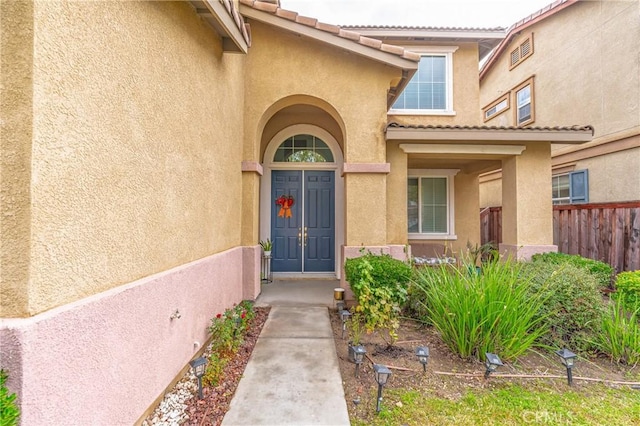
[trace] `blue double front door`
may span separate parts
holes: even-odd
[[[272,171],[272,181],[271,236],[273,243],[271,268],[273,272],[334,272],[335,266],[335,171],[288,171]],[[274,201],[283,196],[292,198],[293,205],[284,207]]]

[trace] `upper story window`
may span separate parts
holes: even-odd
[[[300,134],[287,139],[278,147],[274,156],[274,162],[333,162],[334,160],[331,150],[324,141],[317,137],[306,134]]]
[[[511,70],[533,54],[533,33],[530,33],[524,40],[519,43],[517,47],[510,52],[510,56],[509,69]]]
[[[533,76],[526,81],[522,83],[514,89],[516,106],[515,110],[516,126],[523,126],[531,123],[535,121],[534,108],[534,95]]]
[[[509,103],[509,93],[506,93],[498,99],[486,106],[483,110],[484,121],[487,121],[504,112],[508,110],[510,106]]]
[[[423,51],[411,47],[407,48],[422,54],[418,69],[392,107],[390,113],[395,114],[436,114],[451,115],[455,113],[453,109],[453,85],[452,56],[458,47],[430,47],[428,51]]]

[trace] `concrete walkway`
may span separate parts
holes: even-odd
[[[334,281],[313,282],[299,281],[280,283],[276,282],[263,286],[263,291],[255,306],[264,306],[267,299],[272,307],[269,315],[222,424],[223,426],[242,425],[350,425],[349,419],[328,311],[333,302],[333,288],[337,286]],[[309,291],[309,297],[299,299],[297,303],[291,303],[303,294],[305,290]],[[280,293],[281,288],[290,295]]]

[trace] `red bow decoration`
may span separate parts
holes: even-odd
[[[275,200],[276,205],[282,206],[281,207],[278,214],[279,217],[284,217],[291,218],[292,216],[290,208],[294,205],[294,198],[290,195],[282,195]]]

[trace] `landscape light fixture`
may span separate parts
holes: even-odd
[[[562,362],[566,367],[567,371],[567,377],[568,385],[571,386],[572,384],[572,369],[575,363],[575,359],[577,358],[577,355],[565,348],[554,352],[561,358]]]
[[[355,377],[359,377],[359,367],[363,362],[366,351],[365,347],[361,345],[355,346],[349,346],[349,353],[350,357],[355,364]]]
[[[386,366],[378,364],[374,364],[373,366],[375,377],[375,379],[378,384],[378,397],[377,402],[376,411],[378,414],[381,410],[382,394],[382,390],[392,373]]]
[[[346,324],[347,320],[351,317],[352,313],[347,310],[346,309],[341,311],[340,310],[340,314],[342,322],[342,337],[344,340],[344,334],[346,330]]]
[[[486,380],[492,372],[496,371],[497,368],[504,365],[498,355],[491,353],[485,353],[486,361],[485,363],[486,369],[484,376]]]
[[[343,311],[345,307],[345,303],[342,301],[338,301],[336,304],[338,315],[340,315],[342,311]]]
[[[418,358],[423,367],[423,371],[426,372],[426,367],[428,362],[429,354],[429,348],[427,347],[420,346],[416,348],[416,355]]]
[[[205,357],[200,357],[191,361],[190,364],[198,380],[198,391],[199,399],[203,399],[202,388],[202,376],[204,375],[207,361]]]

